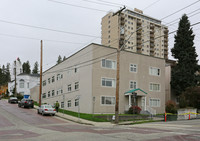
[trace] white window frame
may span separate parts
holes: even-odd
[[[115,106],[115,100],[116,102],[115,96],[101,96],[100,99],[101,106]],[[110,100],[111,104],[107,104],[106,102],[106,98],[111,98],[111,102]],[[102,99],[104,97],[105,99],[104,104],[102,100]],[[113,97],[113,101],[112,99]]]
[[[116,68],[116,61],[114,60],[102,58],[101,61],[101,66],[102,68],[111,69],[115,70]],[[112,63],[112,67],[111,68],[107,66],[106,65],[106,61],[110,61]],[[103,60],[105,60],[105,66],[103,66]]]
[[[160,107],[161,106],[161,102],[159,98],[151,98],[150,97],[149,102],[150,107]],[[156,103],[153,103],[154,102]]]
[[[24,88],[25,86],[25,81],[23,79],[19,81],[19,86],[20,88]]]
[[[116,79],[114,78],[110,78],[102,77],[101,80],[101,86],[104,87],[111,88],[115,88],[116,86]],[[104,85],[106,86],[102,85],[103,83],[103,79],[105,79],[105,82],[110,80],[112,81],[112,86],[108,86]],[[106,84],[107,83],[105,83],[105,84]]]
[[[61,101],[61,108],[63,108],[64,110],[65,104],[64,100],[62,103]]]
[[[72,105],[71,106],[72,101],[70,100],[68,100],[67,102],[67,106],[69,109]]]
[[[72,91],[72,87],[71,84],[68,84],[68,92],[71,92]]]
[[[157,67],[154,67],[150,66],[149,69],[149,75],[154,76],[161,76],[161,69]],[[156,71],[157,71],[157,72],[156,73]]]
[[[75,90],[79,90],[79,82],[78,81],[74,83],[74,86]]]
[[[46,86],[46,80],[43,80],[43,86]]]
[[[57,74],[57,81],[62,79],[63,78],[63,74]]]
[[[51,82],[51,78],[48,78],[48,84],[52,83]]]
[[[160,83],[158,83],[150,82],[149,85],[149,91],[160,92],[161,91],[161,87]],[[158,90],[154,89],[153,85],[158,85],[159,87],[159,89]]]
[[[55,81],[55,76],[52,76],[52,83],[56,82]]]
[[[52,90],[52,96],[55,96],[55,90]]]
[[[131,80],[129,82],[129,88],[131,89],[137,89],[137,81]],[[133,88],[131,88],[131,83],[133,83]],[[134,85],[134,83],[135,83],[135,84]],[[135,88],[134,87],[135,85]]]
[[[63,90],[61,88],[57,90],[57,95],[64,93],[63,92]]]
[[[52,96],[51,95],[50,91],[48,91],[48,97]]]
[[[42,98],[46,98],[46,93],[43,93],[42,96]]]
[[[79,99],[75,99],[75,107],[78,106],[79,106]]]
[[[129,72],[136,73],[138,72],[138,65],[136,64],[130,63],[129,66]],[[132,69],[133,69],[133,70],[132,71]]]

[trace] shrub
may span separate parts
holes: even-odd
[[[169,113],[173,113],[173,114],[177,113],[176,103],[173,101],[169,100],[168,102],[167,100],[166,107],[166,112]]]
[[[128,113],[131,114],[140,114],[141,108],[138,106],[131,106],[129,109]]]

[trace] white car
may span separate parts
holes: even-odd
[[[39,113],[37,114],[42,114],[43,116],[46,115],[53,115],[54,116],[56,112],[55,108],[54,108],[50,105],[44,104],[46,105],[41,105],[41,107],[39,107],[37,111]]]

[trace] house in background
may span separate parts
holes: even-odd
[[[34,87],[39,84],[40,76],[39,74],[30,74],[20,73],[22,74],[18,74],[16,77],[16,81],[17,85],[16,87],[17,89],[17,93],[20,93],[22,95],[30,95],[30,89]],[[12,81],[8,83],[8,87],[9,95],[13,95],[14,94],[15,82],[13,79]]]
[[[61,63],[54,66],[47,70],[43,74],[42,103],[54,104],[57,100],[63,109],[77,112],[79,108],[81,113],[114,113],[115,109],[116,78],[116,55],[117,49],[97,44],[92,43],[74,54]],[[125,113],[133,103],[132,96],[124,93],[130,90],[139,88],[148,94],[144,94],[142,91],[137,91],[137,99],[135,104],[142,108],[143,111],[154,111],[154,113],[165,113],[165,58],[153,57],[145,54],[141,54],[125,50],[127,51],[121,51],[120,56],[120,75],[119,98],[119,113]]]
[[[39,88],[40,88],[39,84],[34,87],[30,89],[30,95],[31,99],[32,99],[38,103],[39,103]]]

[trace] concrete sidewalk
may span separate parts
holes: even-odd
[[[54,115],[56,116],[67,120],[81,124],[90,125],[100,127],[110,127],[117,126],[117,124],[114,124],[110,122],[95,122],[91,121],[76,117],[69,115],[59,112]],[[34,105],[34,109],[37,110],[38,108],[38,106]]]
[[[58,112],[55,116],[65,119],[78,123],[82,124],[91,125],[99,127],[112,127],[117,125],[109,122],[95,122],[91,121],[76,117],[65,114]]]

